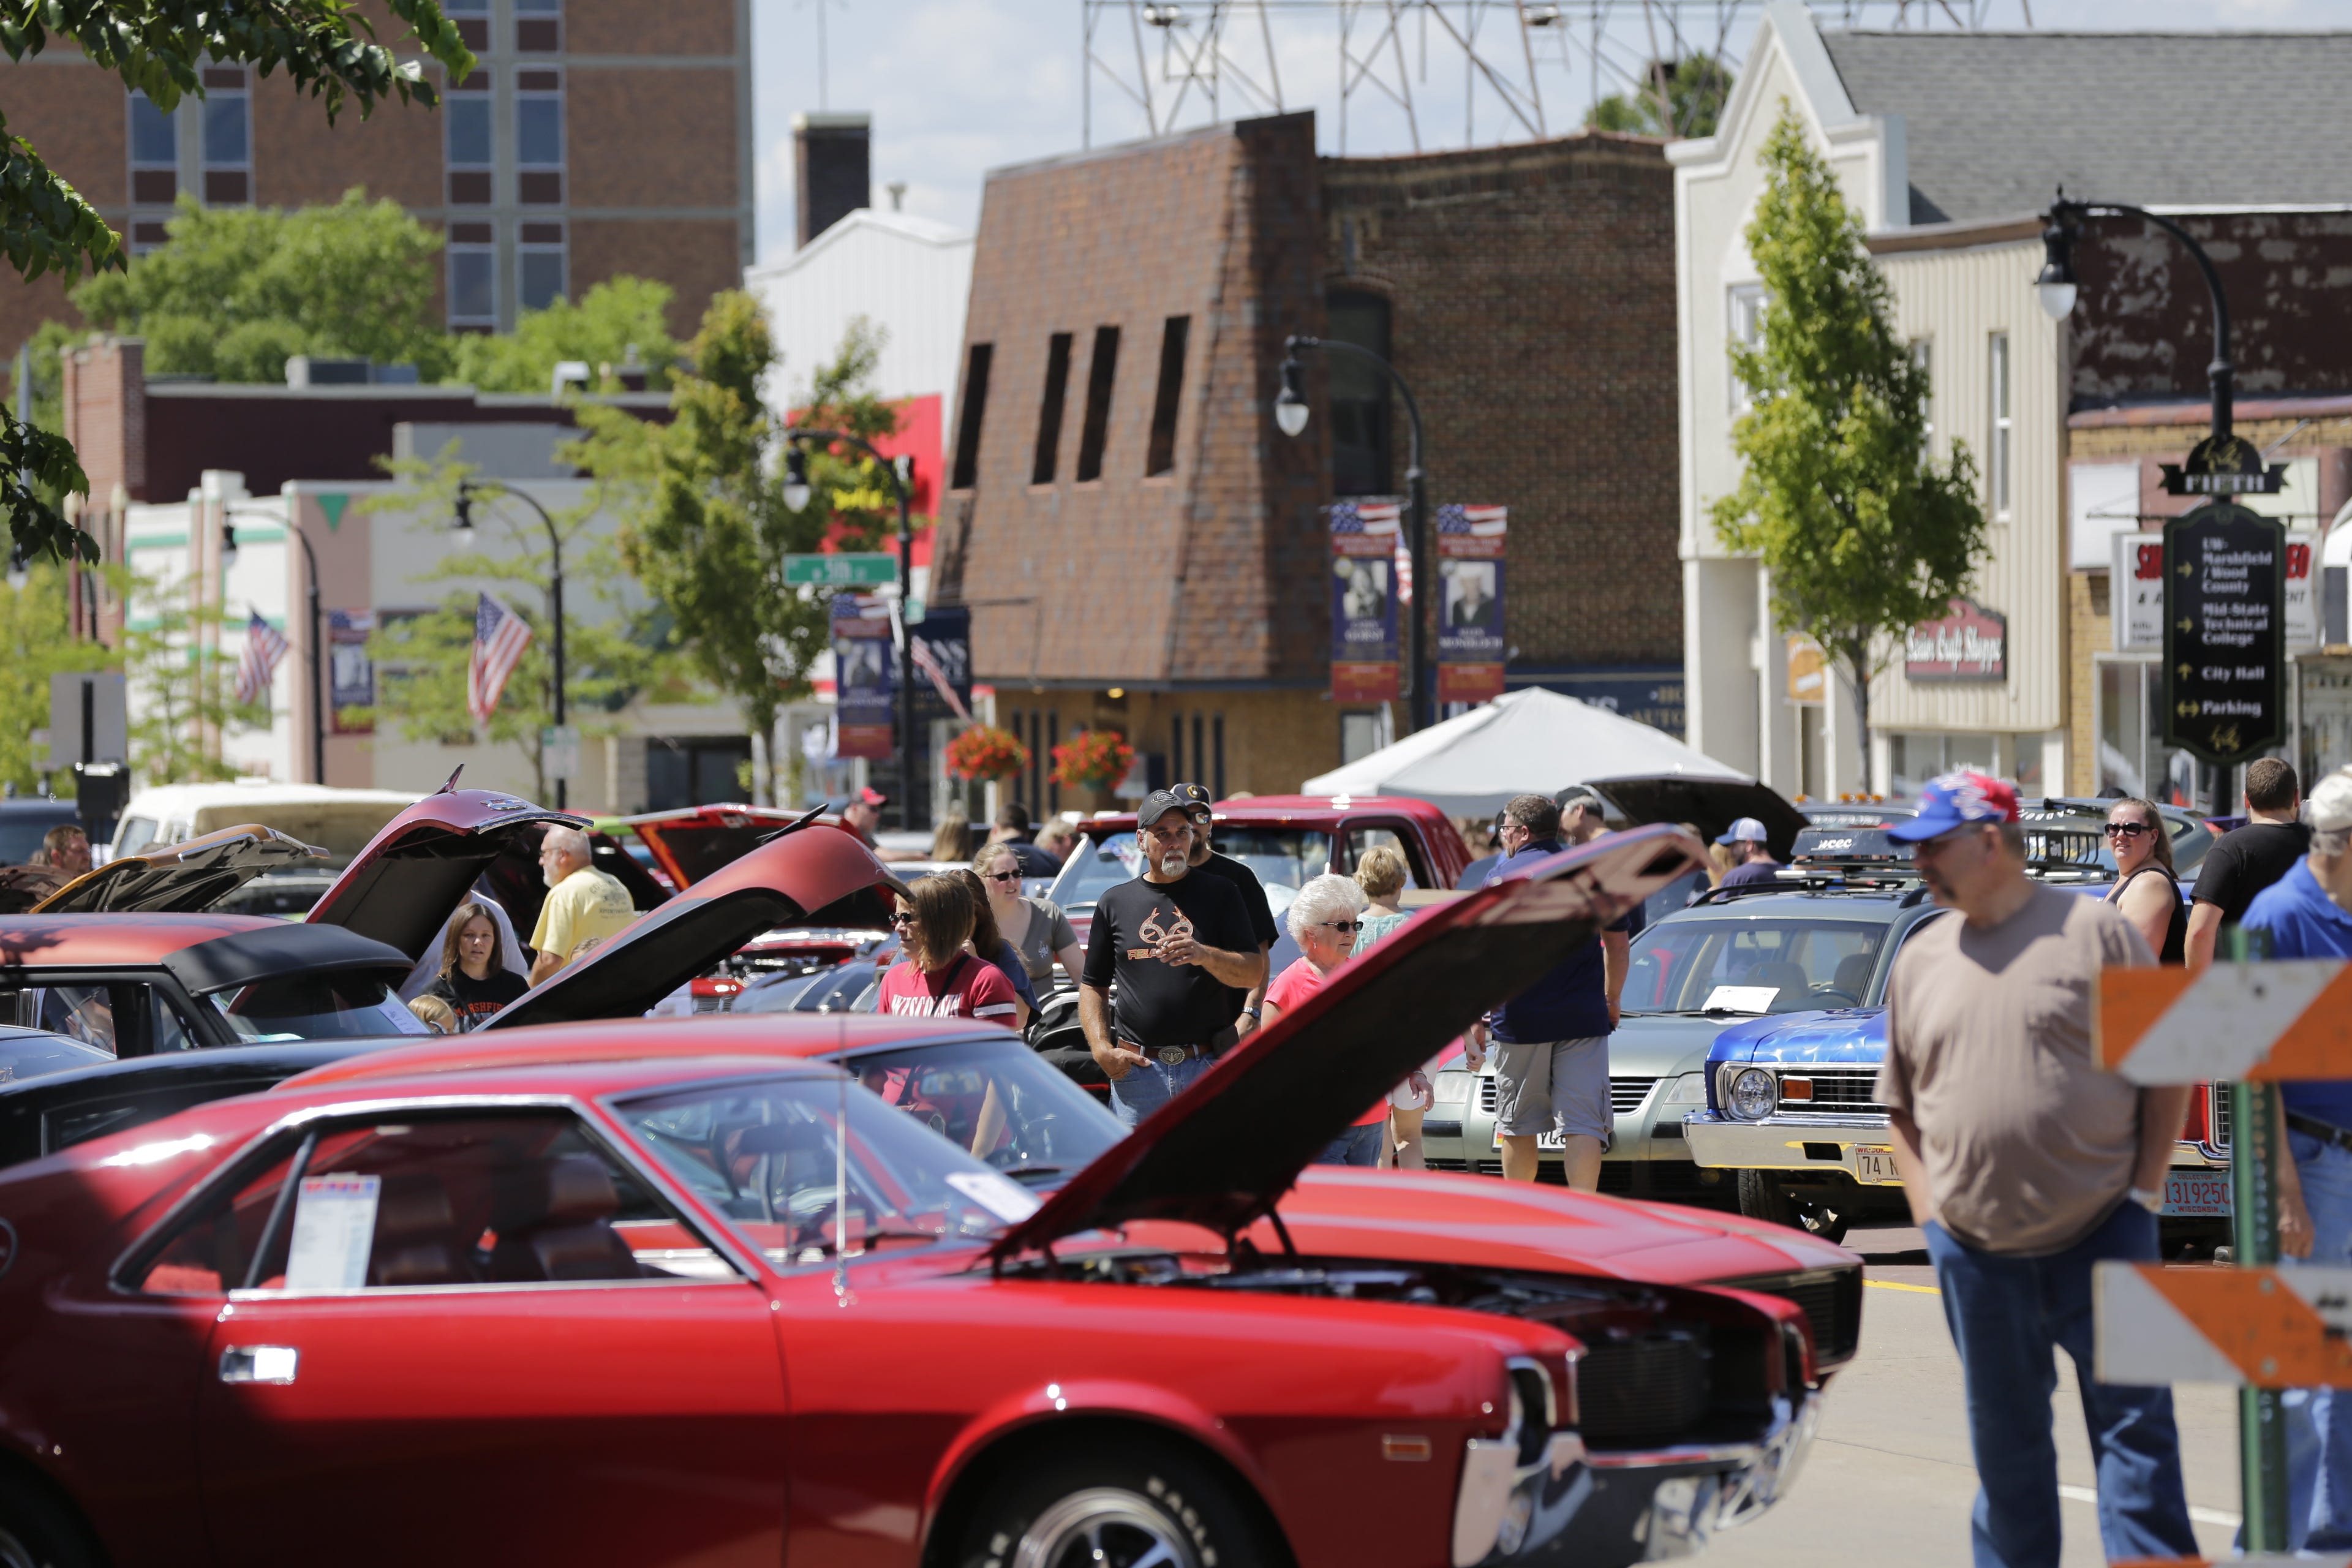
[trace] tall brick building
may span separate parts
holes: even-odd
[[[450,0],[446,5],[482,64],[435,110],[384,104],[366,121],[347,110],[331,130],[317,101],[242,67],[205,67],[205,93],[164,114],[67,47],[0,69],[11,132],[26,137],[139,249],[160,242],[174,200],[284,207],[334,201],[353,185],[395,200],[448,237],[443,302],[452,327],[510,328],[518,312],[623,272],[659,279],[676,289],[672,331],[689,332],[710,293],[733,285],[754,251],[749,0]],[[0,289],[0,352],[12,352],[46,317],[77,320],[55,279]],[[379,37],[396,41],[400,25],[376,11]]]
[[[968,320],[937,598],[973,606],[976,673],[996,685],[999,719],[1028,740],[1035,760],[1020,793],[1044,809],[1103,804],[1053,786],[1043,775],[1053,742],[1090,726],[1120,729],[1160,778],[1197,778],[1220,793],[1286,791],[1389,731],[1389,717],[1328,700],[1328,551],[1320,508],[1335,496],[1402,490],[1406,417],[1373,383],[1315,364],[1307,436],[1284,438],[1270,417],[1286,333],[1341,338],[1385,353],[1414,389],[1424,416],[1431,500],[1509,506],[1511,591],[1506,605],[1511,680],[1601,695],[1679,668],[1682,620],[1675,562],[1676,487],[1674,244],[1670,175],[1656,142],[1599,133],[1511,147],[1371,161],[1318,159],[1311,114],[1225,123],[1178,137],[997,171],[986,186]]]

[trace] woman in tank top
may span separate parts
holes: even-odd
[[[2184,961],[2188,914],[2180,898],[2168,833],[2156,805],[2145,799],[2128,798],[2114,802],[2105,826],[2106,839],[2117,867],[2117,882],[2106,897],[2142,933],[2162,963],[2178,964]]]

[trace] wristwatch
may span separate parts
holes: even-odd
[[[1244,1006],[1241,1011],[1255,1019],[1262,1021],[1262,1014],[1259,1009]]]
[[[2128,1192],[2129,1198],[2152,1213],[2160,1213],[2165,1204],[2165,1195],[2160,1190],[2134,1188]]]

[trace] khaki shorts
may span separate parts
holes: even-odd
[[[1505,1136],[1535,1136],[1552,1131],[1600,1139],[1606,1147],[1614,1135],[1609,1077],[1609,1036],[1520,1044],[1492,1041],[1496,1087],[1496,1130]]]

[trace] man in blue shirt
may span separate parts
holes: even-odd
[[[1532,1182],[1538,1178],[1540,1135],[1556,1131],[1561,1134],[1568,1184],[1589,1193],[1597,1189],[1602,1155],[1613,1133],[1607,1052],[1627,971],[1630,924],[1622,921],[1580,948],[1520,994],[1493,1011],[1471,1032],[1474,1048],[1495,1055],[1496,1122],[1505,1179]],[[1489,873],[1490,879],[1560,850],[1561,808],[1541,795],[1524,795],[1506,805],[1500,838],[1505,853]],[[1573,802],[1577,843],[1599,836],[1601,814],[1597,797]]]
[[[2280,1171],[2280,1246],[2283,1265],[2352,1266],[2352,1080],[2304,1080],[2281,1084],[2289,1162]],[[2242,924],[2267,939],[2269,958],[2352,958],[2352,768],[2340,769],[2321,781],[2308,799],[2309,854],[2253,900]],[[2335,1553],[2352,1548],[2352,1390],[2294,1390],[2284,1395],[2289,1436],[2289,1550]]]

